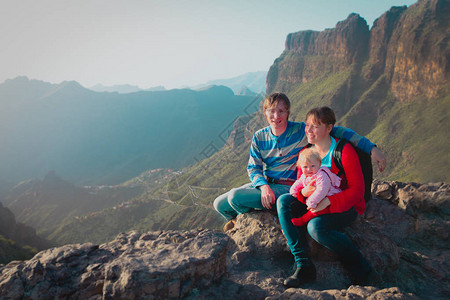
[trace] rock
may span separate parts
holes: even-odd
[[[222,276],[226,270],[226,254],[229,238],[224,234],[206,230],[195,230],[182,232],[170,231],[141,234],[134,232],[119,235],[114,241],[99,246],[91,244],[68,245],[43,251],[28,261],[11,263],[1,268],[0,283],[0,294],[7,298],[19,299],[28,294],[32,299],[43,298],[72,298],[87,299],[91,298],[124,299],[137,299],[149,297],[160,298],[177,298],[185,296],[192,290],[211,285],[213,281]]]
[[[424,298],[448,298],[450,288],[445,283],[450,274],[450,252],[448,242],[450,222],[448,218],[449,185],[443,183],[427,184],[376,181],[374,185],[374,199],[369,202],[365,213],[344,231],[375,268],[375,279],[369,283],[373,286],[351,286],[347,272],[333,253],[309,238],[308,242],[311,257],[317,268],[317,280],[298,289],[284,289],[283,280],[292,273],[293,261],[275,213],[267,211],[258,211],[237,216],[236,226],[226,234],[207,230],[179,231],[160,231],[144,233],[131,232],[118,235],[114,241],[102,245],[86,244],[68,245],[39,252],[33,259],[24,262],[16,261],[0,267],[0,293],[3,297],[14,299],[31,298],[128,299],[145,298],[230,299],[419,299],[414,294]]]
[[[253,256],[269,261],[277,257],[288,257],[293,262],[286,240],[282,232],[277,218],[272,212],[264,211],[257,211],[237,216],[236,226],[228,233],[234,245],[230,249],[233,253],[229,262],[229,269],[233,268],[233,265],[245,263],[245,260]],[[350,238],[372,264],[377,273],[383,278],[390,277],[390,274],[394,273],[399,264],[399,258],[398,249],[395,243],[380,230],[363,219],[357,219],[359,220],[346,229],[346,232]],[[308,242],[310,255],[316,265],[318,279],[315,287],[319,287],[323,288],[322,282],[333,282],[333,286],[340,288],[346,287],[351,282],[347,272],[342,266],[336,254],[317,243],[312,238],[308,237]],[[288,273],[292,271],[287,268]]]
[[[311,299],[328,299],[332,300],[339,299],[394,299],[415,300],[419,298],[410,293],[403,293],[397,288],[378,289],[373,287],[350,286],[347,290],[327,290],[321,291],[306,289],[289,289],[279,296],[266,298],[267,300],[286,299],[300,299],[304,300]]]
[[[238,216],[235,226],[228,234],[234,242],[239,252],[247,252],[252,255],[257,255],[261,257],[272,257],[289,251],[284,237],[281,232],[281,228],[278,219],[274,213],[265,211],[258,211],[239,215]]]
[[[379,183],[377,182],[373,184],[372,189],[377,197],[381,199],[388,200],[389,200],[393,197],[392,192],[392,188],[390,184],[385,182],[383,183]]]

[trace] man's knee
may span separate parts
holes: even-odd
[[[245,197],[246,195],[245,191],[241,188],[234,188],[230,190],[227,195],[227,200],[229,204],[233,207],[235,206],[239,206],[241,201],[240,202],[241,198]]]
[[[226,193],[219,196],[214,200],[213,205],[216,211],[220,211],[220,207],[224,204],[223,203],[228,201],[227,198],[227,194],[229,193]]]

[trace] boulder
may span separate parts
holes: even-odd
[[[279,258],[290,259],[293,264],[293,259],[277,218],[273,212],[265,211],[257,211],[238,215],[235,227],[228,232],[232,242],[230,258],[228,263],[230,268],[237,264],[245,264],[245,260],[249,257],[256,257],[267,260],[272,260]],[[399,254],[397,244],[377,228],[362,218],[358,218],[354,223],[345,230],[349,237],[371,263],[375,270],[382,278],[387,277],[396,270],[399,264]],[[317,286],[322,286],[322,282],[332,282],[336,288],[343,288],[348,286],[351,280],[349,275],[340,262],[336,254],[316,242],[308,236],[308,245],[311,258],[317,266]],[[291,272],[291,268],[287,268],[287,273]]]
[[[287,300],[300,300],[331,299],[329,300],[346,299],[392,299],[415,300],[421,299],[410,293],[404,293],[397,287],[382,289],[371,287],[352,286],[345,290],[326,290],[322,291],[306,289],[289,289],[280,295],[273,297],[267,297],[266,300],[276,300],[280,299]]]
[[[30,260],[23,262],[13,262],[0,269],[0,294],[6,298],[15,299],[29,298],[34,299],[66,298],[87,299],[106,299],[179,298],[188,295],[191,290],[206,287],[226,272],[226,255],[229,239],[226,235],[208,230],[194,230],[192,231],[168,231],[140,234],[136,232],[121,234],[112,242],[100,245],[87,244],[69,245],[42,251]]]

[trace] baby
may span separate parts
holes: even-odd
[[[307,148],[299,153],[299,157],[296,166],[302,169],[302,174],[300,178],[295,181],[290,190],[290,194],[298,199],[298,194],[301,192],[304,197],[307,197],[306,204],[308,207],[308,212],[298,218],[292,218],[291,220],[294,225],[299,226],[304,226],[313,218],[323,214],[330,213],[329,207],[315,213],[311,212],[310,209],[315,208],[324,197],[336,194],[342,191],[339,187],[342,179],[325,167],[321,167],[321,158],[318,152],[313,149],[315,148]],[[315,190],[311,190],[309,186],[315,186]]]

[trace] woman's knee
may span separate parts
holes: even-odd
[[[290,207],[294,198],[294,200],[296,199],[289,194],[283,194],[276,200],[277,210],[282,209],[288,207]]]
[[[315,241],[319,242],[321,234],[322,234],[324,229],[321,225],[320,219],[321,218],[317,217],[310,220],[307,225],[307,230],[309,234]]]

